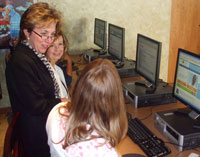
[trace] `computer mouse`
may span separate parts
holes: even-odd
[[[140,154],[134,153],[128,153],[130,154],[125,154],[121,156],[123,157],[145,157],[145,156]]]

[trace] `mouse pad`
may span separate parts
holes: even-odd
[[[121,156],[123,157],[145,157],[145,156],[140,154],[130,153],[131,154],[125,154]]]

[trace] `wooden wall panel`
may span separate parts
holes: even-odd
[[[200,54],[200,1],[198,0],[172,0],[171,17],[171,21],[170,42],[169,54],[168,75],[168,82],[171,83],[174,81],[174,76],[176,63],[178,48],[182,48],[195,53]]]

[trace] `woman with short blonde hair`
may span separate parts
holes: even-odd
[[[6,80],[12,109],[13,113],[20,112],[20,116],[19,120],[21,137],[24,148],[24,152],[26,157],[46,157],[50,156],[49,148],[47,142],[47,135],[45,129],[45,125],[48,114],[53,107],[58,103],[62,101],[66,101],[66,99],[61,98],[59,88],[52,70],[49,63],[44,54],[49,46],[51,45],[54,40],[57,33],[60,29],[61,25],[61,17],[60,13],[46,3],[42,2],[38,2],[30,6],[24,13],[21,18],[20,29],[20,36],[19,41],[15,48],[14,52],[11,56],[7,64],[6,71]]]

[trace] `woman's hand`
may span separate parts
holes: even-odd
[[[71,102],[71,99],[63,98],[61,98],[61,102]]]
[[[64,107],[61,107],[60,114],[61,112],[63,116],[64,114],[66,118],[67,118],[67,120],[70,114],[68,110],[69,106],[70,108],[71,103],[71,99],[63,98],[61,98],[62,103],[63,102],[67,102],[62,106]]]

